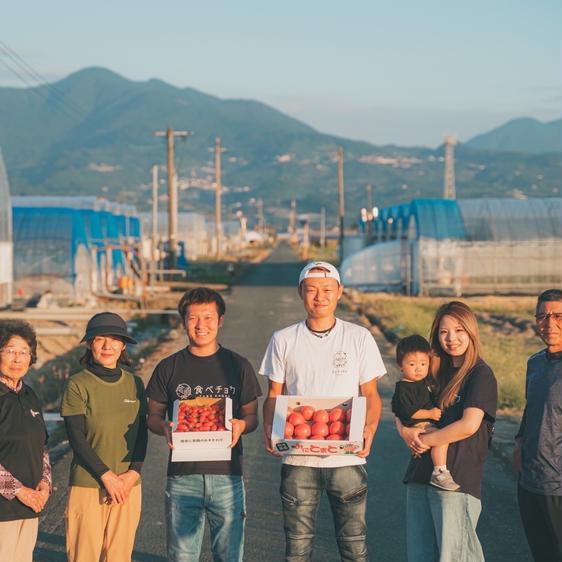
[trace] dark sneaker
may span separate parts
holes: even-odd
[[[432,473],[429,483],[434,486],[443,490],[450,491],[456,491],[460,489],[460,487],[454,480],[449,470],[440,470],[438,474]]]

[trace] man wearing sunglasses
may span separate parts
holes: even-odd
[[[551,289],[539,294],[536,309],[536,324],[539,335],[547,347],[530,357],[527,364],[526,387],[526,404],[520,428],[516,437],[516,445],[514,453],[514,462],[520,473],[518,492],[519,508],[528,543],[535,561],[546,562],[562,562],[562,290]]]

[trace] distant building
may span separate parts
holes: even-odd
[[[415,295],[445,295],[535,293],[547,287],[562,286],[562,198],[503,199],[497,198],[451,200],[417,199],[405,204],[382,209],[368,230],[368,235],[347,242],[341,269],[345,285],[371,290],[397,291]]]

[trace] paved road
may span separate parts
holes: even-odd
[[[301,319],[303,311],[294,286],[300,268],[288,247],[280,246],[265,263],[252,268],[227,298],[226,322],[221,335],[221,343],[247,356],[257,369],[272,331]],[[408,452],[396,434],[389,406],[393,385],[393,372],[381,382],[381,392],[385,401],[384,414],[368,464],[369,481],[368,517],[370,559],[385,562],[405,562],[405,493],[401,478],[408,461]],[[260,431],[245,438],[245,470],[248,504],[248,515],[245,554],[246,562],[269,561],[283,561],[284,543],[279,495],[279,462],[263,452]],[[530,560],[519,520],[514,492],[516,483],[512,472],[498,456],[491,455],[488,461],[484,487],[484,508],[479,527],[486,557],[489,562],[525,562]],[[140,562],[165,562],[163,496],[167,450],[161,439],[152,437],[149,444],[149,452],[143,473],[144,486],[143,513],[133,560]],[[64,535],[62,516],[65,497],[65,483],[69,460],[67,455],[56,465],[55,478],[58,487],[47,515],[42,522],[36,560],[57,562],[65,560],[63,553]],[[328,505],[325,501],[320,508],[314,562],[336,562],[338,557]],[[183,334],[178,334],[162,347],[162,356],[170,353],[184,345]],[[392,365],[391,348],[377,336],[387,365]],[[207,545],[200,559],[208,561],[212,560]],[[340,317],[353,319],[349,312],[341,311]],[[145,377],[154,365],[152,361],[145,368]]]

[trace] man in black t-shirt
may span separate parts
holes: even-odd
[[[251,364],[243,357],[219,345],[217,338],[224,319],[225,302],[217,292],[206,288],[197,288],[185,293],[179,303],[178,310],[189,339],[189,346],[166,358],[158,364],[148,384],[149,410],[148,428],[155,433],[164,436],[172,448],[170,422],[175,400],[195,397],[227,397],[232,399],[232,455],[230,461],[176,462],[169,460],[166,499],[167,539],[167,561],[174,562],[199,559],[204,528],[205,515],[209,522],[214,559],[226,562],[242,562],[245,515],[245,496],[242,475],[242,448],[241,435],[255,430],[258,424],[257,411],[257,399],[261,391]]]

